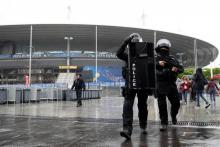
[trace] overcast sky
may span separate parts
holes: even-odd
[[[181,34],[197,38],[208,42],[220,49],[220,7],[220,0],[2,0],[0,7],[0,25],[17,24],[30,24],[39,23],[37,24],[57,23],[61,24],[65,23],[78,24],[86,24],[109,25],[118,26],[137,27],[149,29],[152,29]]]

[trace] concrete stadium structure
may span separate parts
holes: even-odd
[[[37,70],[36,73],[47,75],[46,78],[51,76],[51,74],[56,77],[59,72],[58,67],[61,66],[66,65],[67,61],[67,56],[50,56],[44,52],[53,52],[66,51],[67,49],[67,42],[63,37],[74,37],[70,42],[70,50],[74,52],[81,51],[79,56],[76,55],[70,56],[70,65],[74,65],[80,67],[87,65],[94,66],[96,65],[95,58],[96,46],[99,56],[98,54],[97,62],[98,66],[121,66],[123,63],[115,58],[115,53],[125,38],[132,33],[136,32],[141,34],[144,41],[150,42],[154,42],[156,37],[156,41],[162,38],[166,38],[170,40],[172,44],[171,54],[175,55],[182,54],[182,62],[185,67],[194,67],[194,41],[196,40],[197,44],[196,44],[198,56],[198,66],[202,67],[207,65],[217,57],[218,51],[216,47],[205,41],[194,38],[177,34],[153,30],[111,26],[80,25],[66,24],[34,24],[30,25],[14,25],[0,26],[0,50],[1,60],[0,58],[1,77],[7,77],[9,80],[8,74],[13,76],[13,78],[18,79],[15,74],[21,75],[26,73],[18,71],[18,69],[24,70],[28,69],[29,63],[30,33],[30,26],[32,26],[32,40],[33,42],[32,47],[33,51],[32,68]],[[97,38],[95,37],[97,32]]]

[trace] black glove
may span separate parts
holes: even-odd
[[[133,38],[133,36],[128,36],[130,37],[126,38],[124,42],[127,44],[130,43]]]

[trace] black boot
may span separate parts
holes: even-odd
[[[160,128],[161,133],[162,132],[167,131],[167,129],[168,125],[161,125]]]
[[[147,132],[145,128],[140,128],[141,134],[147,134]]]
[[[177,120],[176,117],[173,117],[172,120],[172,124],[175,125],[177,124]]]
[[[131,138],[131,132],[127,130],[124,130],[120,132],[120,135],[128,140],[132,139]]]
[[[79,107],[82,106],[82,103],[77,103],[77,106],[75,107]]]
[[[81,101],[77,101],[77,107],[78,107],[82,106],[82,102]]]
[[[140,124],[140,130],[141,134],[147,134],[146,127],[147,127],[147,123],[145,122],[140,122],[139,126]]]

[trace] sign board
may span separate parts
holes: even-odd
[[[77,66],[59,66],[59,69],[77,69]]]

